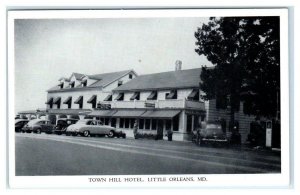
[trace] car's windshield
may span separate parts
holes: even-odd
[[[32,125],[38,122],[40,120],[35,119],[30,121],[29,120],[28,125]]]
[[[207,124],[206,128],[209,129],[221,129],[221,125],[215,124]]]
[[[76,124],[85,124],[89,121],[83,120],[79,120],[79,122],[78,120]]]

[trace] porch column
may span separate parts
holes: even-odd
[[[116,118],[116,128],[119,128],[120,122],[120,118]]]
[[[180,115],[179,120],[179,132],[183,132],[182,133],[186,132],[186,125],[187,121],[186,123],[187,117],[185,111],[183,110]]]
[[[71,117],[71,115],[67,115],[67,119],[70,119]]]

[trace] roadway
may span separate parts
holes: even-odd
[[[30,176],[37,175],[41,176],[52,175],[142,175],[165,174],[234,174],[257,173],[280,173],[280,153],[263,150],[253,150],[243,147],[233,147],[227,148],[221,147],[203,146],[199,147],[190,142],[182,142],[174,141],[170,142],[162,140],[134,139],[124,139],[100,137],[82,137],[78,136],[74,137],[65,135],[16,133],[15,137],[16,145],[15,151],[16,159],[16,176]]]

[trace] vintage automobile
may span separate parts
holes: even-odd
[[[120,131],[113,127],[104,125],[99,121],[91,119],[82,119],[84,120],[80,120],[75,124],[69,126],[66,131],[66,135],[81,135],[86,137],[90,136],[99,135],[105,135],[111,138],[115,137],[119,137],[126,138],[126,134],[124,132]]]
[[[52,133],[55,125],[51,124],[49,120],[39,119],[34,119],[30,121],[22,128],[22,131],[24,131],[28,133],[30,133],[32,132],[40,134],[42,132],[44,132],[50,134]]]
[[[215,122],[207,122],[202,128],[198,130],[196,135],[195,142],[198,145],[202,145],[209,142],[212,143],[223,143],[227,145],[230,141],[230,135],[228,134],[226,134],[226,132],[222,127],[221,123]]]
[[[74,119],[68,118],[70,119],[64,118],[60,118],[62,119],[58,119],[57,122],[56,127],[55,125],[53,133],[58,134],[58,135],[65,134],[67,127],[71,125],[76,123],[78,120],[79,119]]]
[[[15,132],[22,132],[22,128],[30,121],[26,119],[16,119],[15,122]]]

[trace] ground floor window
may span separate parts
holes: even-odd
[[[171,130],[171,126],[172,122],[171,120],[166,120],[166,130]]]
[[[198,115],[194,115],[194,122],[193,129],[197,129],[199,126],[199,116]]]
[[[104,122],[105,120],[105,125],[109,125],[109,118],[105,118],[105,119]]]
[[[120,122],[119,127],[122,128],[124,127],[124,118],[120,118]]]
[[[178,115],[174,117],[173,120],[173,131],[178,131],[179,129],[179,115]]]
[[[111,125],[112,127],[116,127],[116,118],[112,118],[111,121]]]
[[[146,130],[150,130],[150,119],[146,119],[145,122],[145,128]]]
[[[144,119],[140,119],[139,122],[139,129],[144,129]]]
[[[129,128],[129,125],[130,119],[126,118],[125,119],[125,128]]]
[[[192,130],[192,115],[187,115],[187,131],[189,134]]]
[[[158,129],[156,128],[157,122],[157,120],[156,119],[152,119],[151,126],[153,127],[150,129],[154,130]]]
[[[134,127],[134,125],[135,119],[130,119],[130,128],[133,129]]]

